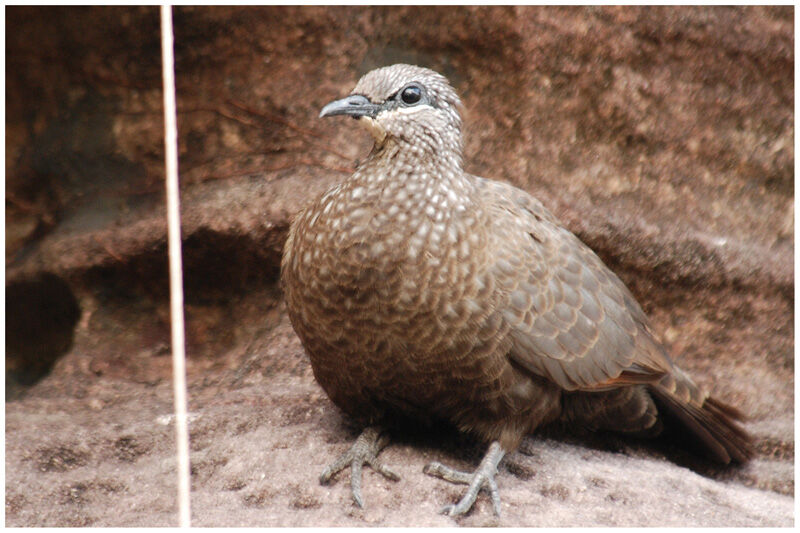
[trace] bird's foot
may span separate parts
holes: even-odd
[[[495,514],[500,516],[500,501],[498,488],[495,479],[498,465],[505,453],[498,442],[493,442],[490,446],[477,469],[473,473],[454,470],[437,462],[429,463],[424,469],[424,473],[453,483],[464,484],[469,486],[461,500],[456,504],[450,504],[442,508],[440,512],[451,516],[464,514],[470,510],[474,503],[480,490],[487,490],[491,497]]]
[[[371,426],[364,429],[353,445],[343,454],[324,470],[320,477],[320,484],[328,484],[334,475],[350,465],[351,471],[351,487],[353,500],[359,507],[363,508],[363,499],[361,493],[362,468],[365,463],[374,470],[393,482],[400,479],[398,475],[380,461],[377,456],[389,441],[388,435],[380,428],[375,426]]]

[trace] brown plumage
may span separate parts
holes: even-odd
[[[593,429],[644,435],[659,433],[663,410],[679,421],[718,462],[746,461],[752,453],[747,434],[734,423],[740,413],[705,395],[672,361],[654,336],[646,316],[629,291],[598,257],[528,193],[506,184],[466,174],[462,169],[460,101],[446,79],[433,71],[409,65],[396,65],[371,71],[360,80],[350,96],[327,105],[320,116],[349,115],[361,121],[375,137],[374,149],[353,175],[317,199],[295,217],[285,248],[281,271],[291,321],[309,355],[316,379],[337,406],[369,427],[353,448],[323,474],[323,482],[345,466],[353,465],[353,496],[360,505],[360,465],[366,462],[388,477],[395,475],[376,458],[386,439],[377,426],[398,417],[415,420],[443,420],[492,444],[475,474],[458,473],[438,464],[428,466],[428,473],[470,486],[462,501],[444,510],[453,514],[467,512],[482,486],[489,488],[497,511],[500,505],[493,473],[505,453],[516,448],[523,437],[545,423],[560,421]]]

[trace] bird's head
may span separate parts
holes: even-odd
[[[372,133],[377,145],[381,146],[389,140],[408,145],[413,149],[434,153],[445,151],[461,156],[461,120],[459,112],[460,100],[446,78],[430,69],[404,64],[398,64],[370,71],[361,78],[350,95],[342,99],[331,102],[322,109],[319,117],[347,115],[357,119]]]

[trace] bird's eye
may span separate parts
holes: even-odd
[[[416,104],[420,101],[422,94],[421,89],[418,87],[413,85],[405,88],[401,93],[401,98],[404,103],[410,105]]]

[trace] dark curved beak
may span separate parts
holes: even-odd
[[[354,118],[359,118],[364,116],[375,117],[382,107],[369,101],[365,96],[359,95],[351,95],[345,98],[331,102],[322,108],[319,118],[338,115],[348,115]]]

